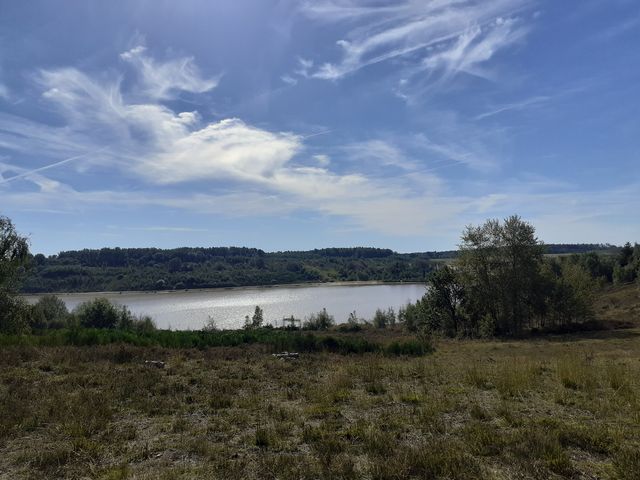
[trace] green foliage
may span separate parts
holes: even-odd
[[[372,324],[377,328],[384,328],[395,325],[396,321],[396,316],[395,311],[390,306],[386,311],[379,309],[377,309],[374,315]]]
[[[334,248],[306,251],[293,251],[268,253],[257,249],[232,247],[213,247],[209,248],[182,248],[167,250],[152,248],[111,249],[68,251],[47,257],[39,254],[33,258],[32,267],[22,285],[22,291],[34,293],[57,291],[61,292],[187,289],[334,281],[389,281],[424,282],[434,266],[433,260],[457,257],[457,252],[431,252],[400,254],[387,249],[365,248]],[[613,250],[610,245],[548,245],[549,253],[576,253]]]
[[[65,303],[58,297],[54,295],[45,295],[39,299],[37,303],[31,308],[30,317],[30,322],[33,329],[62,328],[68,325],[69,319],[69,313]]]
[[[427,325],[432,317],[428,313],[424,296],[422,300],[417,300],[416,303],[409,303],[400,309],[398,313],[398,321],[404,325],[406,329],[412,332],[417,332],[421,326]]]
[[[259,306],[255,306],[255,310],[251,320],[251,326],[254,328],[258,328],[262,326],[264,320],[263,315],[263,311]]]
[[[571,259],[562,261],[549,261],[543,267],[542,272],[544,279],[543,287],[545,295],[545,315],[540,318],[540,326],[544,328],[555,328],[591,320],[593,315],[592,309],[593,297],[597,282],[581,264]]]
[[[496,220],[490,220],[480,227],[468,226],[462,236],[461,252],[458,265],[459,273],[467,301],[465,306],[469,318],[471,333],[482,318],[488,314],[495,324],[497,334],[513,334],[522,331],[541,310],[537,289],[543,253],[543,247],[536,237],[534,227],[516,216],[510,216],[502,224]]]
[[[134,316],[126,306],[121,306],[111,303],[108,299],[99,297],[83,303],[76,308],[73,313],[74,319],[80,326],[85,328],[108,329],[118,329],[124,331],[134,331],[140,333],[147,333],[155,331],[156,327],[151,317],[145,316],[138,317]]]
[[[335,325],[335,321],[333,316],[328,314],[325,307],[320,312],[310,315],[308,319],[303,323],[303,329],[310,330],[327,330],[331,327]]]
[[[349,313],[349,315],[346,323],[344,323],[338,326],[339,331],[344,332],[358,332],[362,330],[362,325],[364,321],[358,317],[355,311]]]
[[[636,243],[633,247],[628,241],[620,250],[612,265],[612,271],[611,280],[616,284],[620,284],[631,283],[640,277],[640,245]]]
[[[28,240],[24,237],[18,234],[13,224],[9,218],[0,215],[0,296],[15,292],[20,275],[24,270],[28,257],[29,252],[28,247]]]
[[[288,351],[303,352],[328,352],[346,355],[353,354],[376,353],[388,355],[418,356],[432,352],[432,346],[420,340],[398,341],[385,345],[367,340],[357,336],[335,336],[328,334],[315,334],[307,332],[266,328],[247,330],[221,331],[176,331],[149,329],[145,330],[133,328],[131,330],[75,327],[56,330],[43,330],[36,334],[26,335],[22,332],[0,333],[0,346],[63,346],[67,345],[84,346],[119,344],[127,344],[146,347],[185,348],[235,347],[247,344],[259,344],[267,346],[274,352]]]
[[[29,332],[28,307],[24,301],[13,296],[16,292],[18,283],[25,269],[28,257],[28,242],[26,238],[19,235],[10,219],[0,215],[0,331],[15,333]]]
[[[29,312],[31,310],[24,300],[17,297],[5,294],[0,294],[0,332],[4,332],[12,334],[22,334],[30,332]]]
[[[456,273],[452,268],[445,266],[431,274],[428,281],[429,289],[423,300],[425,313],[425,327],[431,331],[440,331],[449,336],[454,336],[467,330],[466,319],[462,310],[464,297],[464,289]]]
[[[431,268],[431,259],[439,255],[432,253],[399,254],[387,249],[365,248],[334,248],[301,252],[279,252],[267,253],[257,249],[232,247],[215,247],[211,248],[184,248],[165,250],[151,248],[68,251],[49,257],[38,255],[23,285],[23,291],[35,293],[53,291],[61,292],[187,289],[336,281],[424,281]]]
[[[591,254],[557,259],[543,259],[544,248],[535,235],[534,227],[517,216],[511,216],[504,221],[490,220],[478,227],[468,226],[463,233],[460,252],[455,263],[432,272],[428,280],[428,290],[422,300],[404,308],[400,316],[409,330],[433,332],[446,336],[489,337],[496,335],[516,335],[538,328],[556,328],[587,321],[592,318],[593,292],[598,282],[592,277],[607,278],[605,264]]]
[[[87,328],[102,328],[113,329],[120,323],[128,323],[127,317],[131,315],[125,307],[118,307],[105,298],[95,298],[79,305],[73,312],[80,325]]]

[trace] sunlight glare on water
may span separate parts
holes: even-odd
[[[324,308],[334,317],[337,323],[345,322],[350,312],[356,310],[358,317],[370,319],[378,308],[392,307],[396,310],[407,303],[421,298],[425,291],[424,284],[404,284],[400,285],[334,285],[232,289],[147,293],[70,294],[60,295],[71,311],[78,304],[94,297],[106,297],[117,303],[127,305],[134,314],[144,314],[152,316],[158,327],[182,330],[202,328],[212,318],[218,327],[227,329],[243,327],[245,315],[252,315],[257,304],[263,309],[265,322],[280,324],[282,318],[292,315],[302,319]],[[38,297],[30,297],[29,302],[35,302]]]

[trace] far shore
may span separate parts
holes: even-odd
[[[377,281],[352,281],[318,282],[282,284],[262,285],[227,287],[199,288],[172,290],[144,290],[122,291],[105,291],[83,292],[52,292],[30,293],[22,293],[19,295],[25,298],[36,297],[40,297],[44,295],[55,295],[60,297],[71,296],[85,296],[89,297],[99,295],[133,295],[148,294],[158,295],[201,292],[237,291],[250,290],[259,290],[281,288],[330,287],[337,287],[344,286],[351,287],[385,285],[422,285],[424,282],[402,281]]]

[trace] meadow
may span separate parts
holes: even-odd
[[[640,478],[640,330],[637,286],[611,289],[596,305],[598,315],[609,322],[606,330],[505,340],[435,340],[435,350],[404,355],[387,347],[410,340],[399,328],[315,334],[319,345],[327,336],[349,344],[356,341],[377,347],[359,352],[327,348],[309,348],[296,360],[281,360],[271,355],[284,345],[261,340],[219,346],[141,345],[121,340],[92,344],[6,342],[0,351],[0,479],[32,478],[167,479],[180,478],[261,479],[339,478],[344,479],[475,478],[507,479],[570,478]],[[147,365],[145,360],[163,360],[165,369]]]

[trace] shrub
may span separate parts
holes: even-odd
[[[361,319],[358,318],[356,312],[354,311],[350,313],[346,323],[342,324],[338,327],[339,331],[344,332],[357,332],[362,330]]]
[[[155,323],[151,317],[146,315],[140,315],[142,316],[134,317],[129,328],[129,329],[139,333],[144,334],[151,333],[157,329]]]
[[[56,329],[63,328],[68,324],[69,314],[67,307],[63,300],[54,295],[45,295],[39,299],[37,303],[31,307],[31,326],[36,329],[45,329],[52,328]]]
[[[386,311],[379,309],[376,310],[373,320],[373,323],[376,328],[385,328],[389,326],[395,325],[396,321],[396,316],[393,308],[389,307]]]
[[[30,329],[28,320],[29,312],[29,308],[25,301],[19,298],[0,293],[0,331],[15,334],[29,333]]]
[[[398,311],[398,321],[404,325],[409,332],[417,332],[421,326],[425,326],[428,325],[424,301],[418,299],[415,304],[409,303]]]
[[[101,328],[112,329],[116,328],[129,329],[133,327],[135,319],[126,306],[117,306],[105,298],[95,298],[79,305],[74,311],[74,315],[81,326],[89,328]]]
[[[326,330],[335,325],[335,321],[333,316],[328,314],[325,307],[321,311],[316,314],[313,314],[304,322],[303,327],[304,329],[313,330]]]

